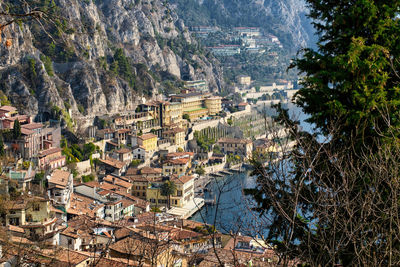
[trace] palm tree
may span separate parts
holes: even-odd
[[[166,196],[167,198],[168,209],[170,209],[170,195],[174,194],[176,190],[176,185],[173,181],[167,180],[169,181],[164,182],[162,186],[161,187],[161,194],[162,196]]]

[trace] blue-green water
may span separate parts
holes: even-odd
[[[251,210],[253,203],[252,198],[244,196],[243,191],[244,188],[254,188],[256,185],[256,178],[250,175],[251,172],[229,175],[222,178],[213,178],[212,182],[208,186],[209,192],[206,192],[204,198],[207,199],[216,199],[217,205],[206,205],[200,211],[193,215],[192,220],[203,222],[213,225],[221,232],[226,233],[231,231],[252,234],[267,234],[268,216],[259,217],[257,213]],[[307,116],[298,108],[291,104],[287,104],[286,108],[288,108],[290,116],[296,120],[300,120],[300,125],[307,131],[312,131],[312,126],[304,121]],[[266,112],[270,115],[274,114],[273,110],[271,109]]]
[[[205,193],[205,199],[216,199],[216,205],[206,205],[190,219],[201,222],[205,222],[213,225],[222,232],[227,233],[232,230],[233,231],[247,232],[250,229],[256,227],[253,222],[256,222],[255,217],[259,217],[255,213],[251,211],[252,201],[249,197],[244,196],[243,192],[243,188],[254,188],[256,184],[255,181],[255,177],[252,177],[249,172],[239,173],[221,178],[212,178],[213,180],[208,186],[209,191]]]

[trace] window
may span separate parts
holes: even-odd
[[[35,203],[34,205],[33,203],[33,211],[40,211],[40,205]]]
[[[182,191],[181,190],[177,190],[177,196],[180,196],[178,197],[182,196]]]

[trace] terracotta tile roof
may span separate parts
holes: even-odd
[[[123,207],[124,208],[126,208],[135,204],[135,201],[131,200],[127,198],[125,198],[121,200]]]
[[[23,233],[26,231],[22,228],[17,226],[11,225],[9,225],[8,228],[9,231],[14,232]]]
[[[149,140],[147,139],[157,138],[157,136],[151,133],[146,133],[148,134],[142,134],[144,135],[137,137],[143,140]]]
[[[128,189],[132,188],[133,185],[130,183],[116,177],[110,176],[112,175],[107,175],[103,180],[109,183],[117,185],[125,188]]]
[[[175,165],[180,165],[187,164],[190,160],[190,158],[180,158],[178,159],[170,159],[165,161],[164,164],[168,164],[169,163]]]
[[[125,163],[115,159],[111,158],[105,158],[107,159],[102,160],[104,159],[99,159],[100,161],[101,162],[105,164],[113,167],[117,169],[122,169],[125,165]]]
[[[182,176],[178,177],[177,175],[173,175],[172,177],[171,175],[171,180],[175,181],[173,182],[184,184],[192,180],[193,178],[194,180],[194,176]]]
[[[105,142],[113,146],[118,147],[118,144],[110,141]]]
[[[129,133],[133,130],[127,129],[121,129],[117,130],[117,133]]]
[[[29,118],[29,116],[25,115],[16,115],[16,116],[5,118],[5,120],[10,121],[14,121],[18,119],[20,121],[27,121]]]
[[[115,192],[115,194],[122,196],[131,200],[135,202],[135,206],[142,209],[142,210],[146,210],[146,209],[150,204],[150,203],[137,197],[125,192],[117,191],[119,192]]]
[[[128,168],[126,172],[126,176],[136,175],[139,174],[139,169],[135,168]]]
[[[53,171],[49,180],[49,184],[50,183],[61,186],[65,188],[67,185],[69,180],[70,174],[70,172],[57,169]]]
[[[114,151],[117,153],[121,154],[132,153],[132,150],[128,148],[121,148],[121,149]]]
[[[40,151],[39,153],[39,157],[42,157],[56,153],[61,152],[62,150],[61,148],[53,147],[55,148],[50,148],[46,150]]]
[[[21,128],[21,134],[26,135],[30,135],[36,132],[23,128]]]
[[[178,229],[178,231],[174,232],[172,236],[172,239],[177,240],[190,239],[194,238],[198,238],[204,235],[201,234],[193,231],[182,229]]]
[[[21,128],[28,129],[28,130],[32,130],[40,128],[43,128],[43,124],[39,123],[29,123],[31,124],[27,124],[21,125]]]
[[[145,182],[149,181],[149,179],[141,175],[132,175],[127,177],[129,178],[129,179],[131,183],[138,182]]]
[[[160,174],[162,173],[162,169],[160,168],[152,168],[147,166],[140,169],[140,173],[143,174]]]
[[[71,201],[70,208],[67,209],[67,213],[77,215],[86,215],[92,218],[96,218],[96,212],[100,209],[104,207],[104,204],[102,204],[88,197],[76,193],[72,193],[74,194],[71,194]],[[68,220],[68,224],[70,223]]]
[[[6,106],[1,106],[0,109],[0,111],[12,112],[17,110],[16,109],[15,107],[4,105]]]

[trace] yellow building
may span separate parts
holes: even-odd
[[[142,146],[147,151],[155,151],[157,148],[157,136],[151,133],[147,133],[137,137],[137,141],[138,145]]]
[[[189,93],[187,94],[182,94],[176,95],[171,97],[171,101],[176,102],[180,102],[182,106],[182,110],[183,114],[185,114],[189,115],[190,120],[197,120],[197,119],[208,115],[208,111],[204,106],[204,97],[205,95],[209,96],[209,94],[195,93]]]
[[[170,180],[176,184],[176,189],[174,193],[170,197],[170,205],[174,207],[182,207],[193,200],[194,196],[194,176],[184,176],[172,175]],[[150,183],[146,191],[147,201],[151,203],[152,206],[163,206],[167,205],[167,196],[163,196],[161,193],[161,187],[164,182],[160,180],[161,181]]]
[[[170,145],[175,145],[183,148],[185,144],[185,130],[181,128],[174,128],[163,132],[163,138],[169,140],[169,142],[172,144]]]
[[[222,98],[220,97],[216,97],[217,96],[213,97],[207,98],[205,100],[205,105],[208,110],[208,114],[211,115],[215,115],[222,111]]]
[[[189,158],[179,158],[175,159],[169,159],[164,162],[162,167],[163,171],[163,175],[170,175],[174,174],[178,175],[182,175],[186,174],[191,165],[191,159]]]
[[[172,103],[167,103],[164,105],[162,117],[163,117],[163,126],[169,126],[174,124],[180,126],[182,119],[183,112],[182,105],[180,102],[170,102]]]

